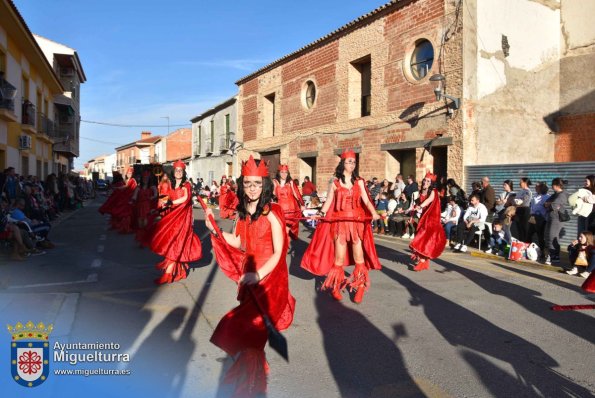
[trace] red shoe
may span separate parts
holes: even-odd
[[[336,301],[340,301],[342,300],[342,296],[340,288],[336,287],[331,291],[332,298],[333,297]]]
[[[164,273],[160,278],[156,278],[154,281],[155,284],[160,285],[170,283],[172,283],[173,279],[172,273]]]
[[[365,289],[362,285],[361,287],[357,289],[353,300],[354,302],[354,303],[358,304],[362,302],[365,291]]]
[[[412,269],[417,272],[427,269],[429,269],[429,261],[426,259],[422,260],[420,260],[418,264]]]

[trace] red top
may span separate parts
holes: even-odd
[[[302,186],[302,191],[303,195],[307,195],[307,196],[311,195],[315,190],[316,192],[316,186],[310,181],[306,181],[308,182],[304,182]]]
[[[293,183],[293,181],[282,185],[276,180],[274,180],[275,187],[274,192],[278,203],[284,211],[286,219],[286,224],[290,229],[289,234],[293,239],[297,239],[299,230],[299,220],[294,219],[301,217],[301,211],[300,206],[303,205],[303,201],[298,189]],[[297,197],[294,196],[294,192]]]

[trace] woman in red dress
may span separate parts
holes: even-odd
[[[232,190],[231,185],[226,176],[224,175],[221,180],[220,184],[219,203],[220,214],[220,218],[225,219],[231,219],[235,218],[236,208],[239,202],[237,197],[234,191]]]
[[[419,197],[415,202],[413,210],[421,214],[417,227],[415,237],[410,244],[410,248],[413,252],[412,257],[414,261],[413,271],[421,271],[429,268],[429,259],[438,258],[444,249],[446,241],[446,237],[441,223],[440,216],[441,212],[440,197],[438,191],[431,186],[436,180],[436,175],[428,172],[422,182],[422,186]]]
[[[113,174],[113,180],[111,185],[112,191],[110,195],[107,199],[99,209],[99,211],[102,215],[109,214],[110,216],[110,224],[112,229],[116,229],[117,219],[113,215],[114,210],[119,202],[123,192],[123,190],[117,188],[126,186],[125,185],[122,175],[118,172],[115,171]]]
[[[154,211],[157,206],[157,199],[158,195],[157,190],[152,181],[151,173],[147,170],[142,173],[141,184],[136,189],[132,197],[132,200],[135,204],[135,214],[137,218],[137,223],[136,240],[140,242],[144,242],[144,237],[150,226],[154,218]]]
[[[151,250],[165,257],[163,261],[157,264],[156,268],[164,271],[163,275],[154,281],[157,284],[171,283],[186,278],[189,267],[187,263],[200,260],[202,252],[200,240],[193,230],[193,221],[192,206],[193,202],[192,189],[187,179],[185,171],[185,164],[178,160],[174,165],[174,184],[168,195],[167,205],[171,208],[154,227],[150,244]]]
[[[294,240],[298,238],[299,226],[299,220],[305,207],[302,197],[298,188],[291,177],[288,169],[288,165],[281,164],[278,168],[274,181],[274,195],[276,196],[278,204],[280,205],[284,212],[286,219],[286,230],[290,237]]]
[[[268,370],[264,349],[268,335],[266,326],[262,314],[266,315],[277,330],[287,329],[292,322],[295,305],[295,299],[291,296],[288,285],[288,271],[285,258],[288,245],[287,235],[284,231],[284,214],[279,205],[271,202],[273,194],[273,185],[264,161],[258,163],[250,156],[249,161],[242,163],[242,175],[238,181],[238,195],[241,200],[238,209],[238,219],[234,233],[223,232],[221,236],[213,235],[212,239],[214,251],[220,268],[231,279],[238,284],[238,299],[241,303],[222,318],[211,337],[211,341],[234,358],[234,363],[225,375],[224,382],[235,384],[234,397],[251,397],[260,396],[266,392],[266,378]],[[207,219],[213,214],[211,209],[206,209],[207,218],[206,227],[214,233],[213,225]],[[251,289],[253,294],[246,290]]]
[[[346,151],[341,156],[341,160],[335,171],[335,177],[328,188],[327,199],[319,213],[322,222],[318,224],[311,242],[303,256],[301,266],[315,275],[327,275],[322,290],[331,290],[332,295],[337,301],[342,299],[341,291],[348,285],[351,291],[355,290],[354,303],[361,303],[364,293],[370,286],[368,270],[382,268],[376,252],[370,221],[380,219],[375,209],[363,180],[358,175],[356,167],[356,154],[352,151]],[[343,267],[355,264],[355,268],[348,284],[346,281]]]
[[[125,184],[123,187],[114,188],[122,191],[119,197],[119,203],[116,204],[111,217],[116,219],[116,228],[119,232],[124,234],[133,232],[135,224],[133,213],[133,206],[132,197],[137,186],[137,182],[133,177],[134,170],[133,167],[128,167],[124,180]]]

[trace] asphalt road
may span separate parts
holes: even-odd
[[[595,311],[550,311],[553,304],[593,304],[593,298],[580,293],[581,279],[547,269],[446,252],[428,270],[417,274],[408,268],[407,242],[381,236],[375,241],[384,269],[370,273],[372,287],[359,306],[346,297],[340,303],[316,291],[320,281],[298,267],[311,233],[304,228],[288,259],[291,290],[297,301],[294,323],[284,334],[289,342],[289,364],[267,348],[270,368],[268,397],[280,397],[591,397],[595,391]],[[97,212],[101,199],[64,218],[51,232],[56,247],[47,254],[19,263],[8,262],[6,254],[0,257],[0,321],[7,325],[26,321],[54,323],[51,343],[103,342],[120,344],[118,352],[130,354],[130,361],[70,365],[52,362],[53,369],[73,367],[128,369],[130,376],[61,376],[52,374],[45,383],[28,391],[27,397],[101,396],[222,397],[228,392],[220,386],[221,375],[231,360],[208,340],[219,319],[235,305],[236,286],[218,270],[210,253],[210,240],[201,220],[202,212],[196,209],[196,233],[203,238],[203,256],[185,281],[157,288],[152,280],[160,274],[153,267],[161,258],[135,245],[132,235],[120,235],[107,229],[108,219]],[[8,360],[0,366],[0,382],[4,391],[22,394],[24,388],[11,381]],[[8,351],[9,334],[2,349]],[[231,222],[221,223],[229,230]]]

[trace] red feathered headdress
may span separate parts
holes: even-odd
[[[246,177],[247,176],[253,176],[268,177],[269,173],[267,165],[265,161],[262,159],[257,167],[255,160],[251,154],[247,162],[242,162],[242,176]]]
[[[288,165],[284,164],[280,164],[278,167],[278,171],[280,172],[284,171],[285,172],[289,172],[288,167]]]
[[[341,159],[347,159],[349,158],[356,159],[356,155],[354,151],[349,149],[346,149],[341,155]]]
[[[176,168],[180,168],[184,170],[185,170],[186,166],[185,163],[180,160],[177,160],[173,165],[174,169]]]
[[[423,177],[429,179],[433,182],[436,182],[437,178],[437,176],[428,171],[425,177]]]

